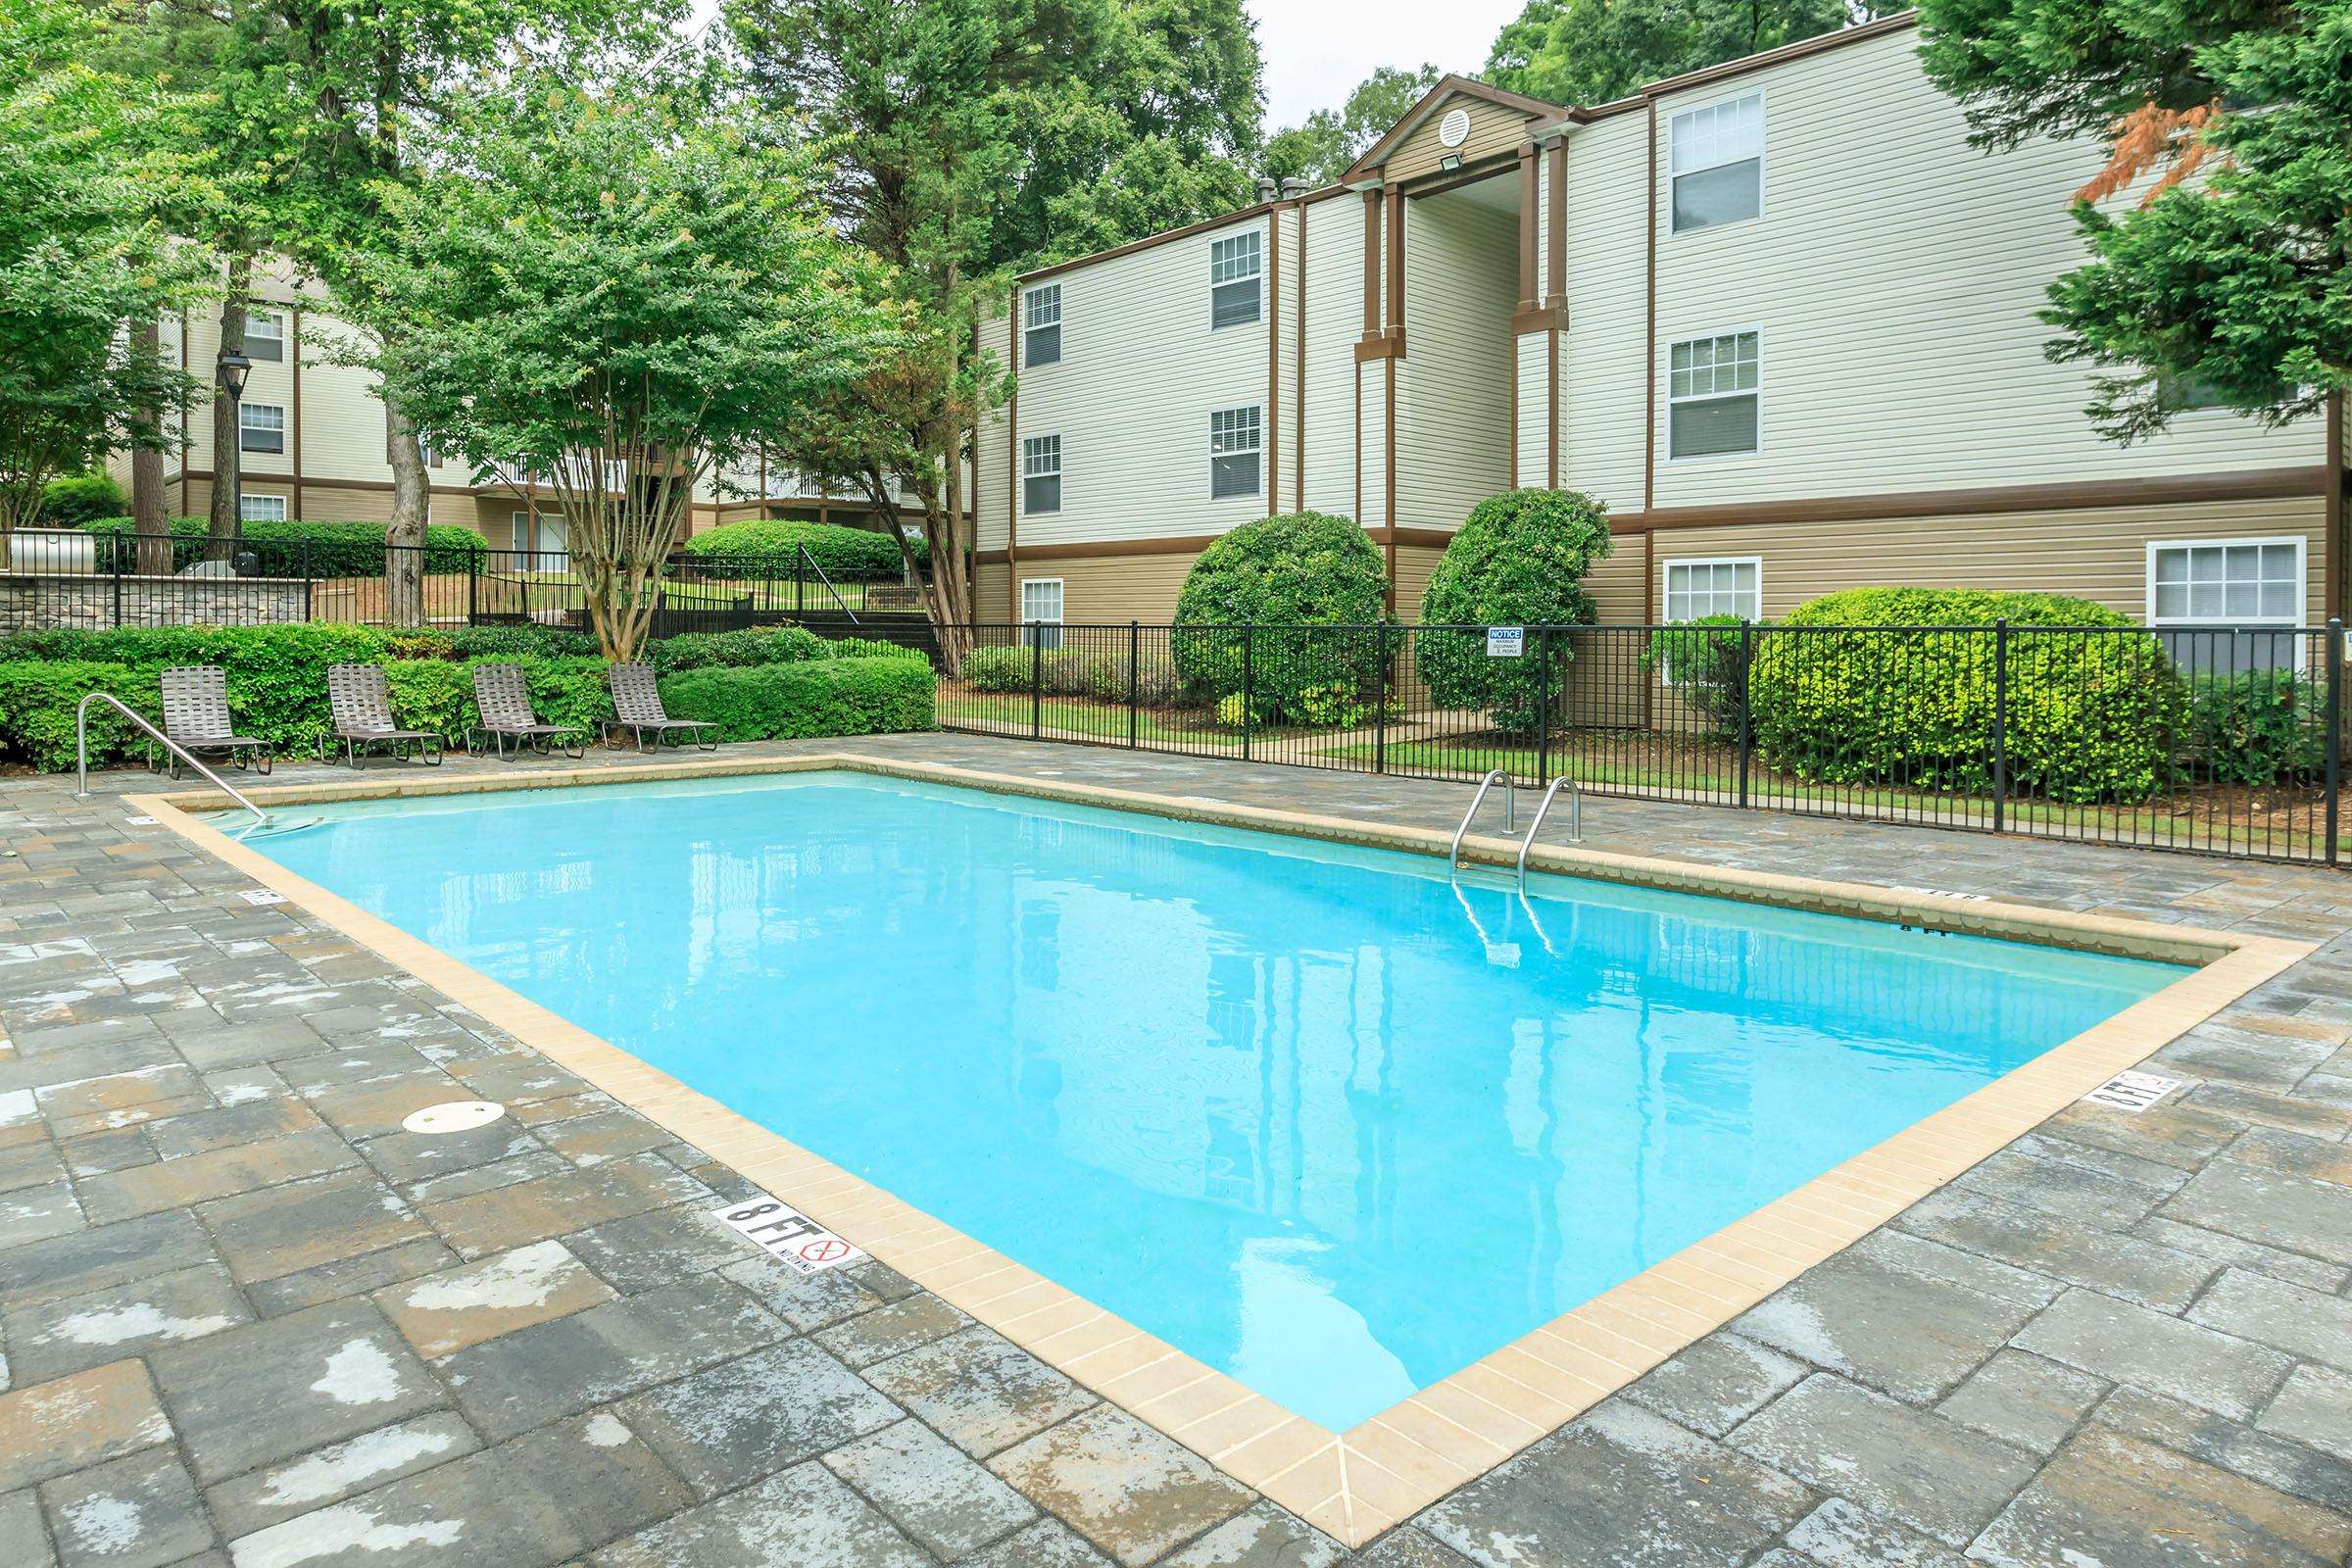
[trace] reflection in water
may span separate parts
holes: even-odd
[[[905,785],[806,778],[566,791],[365,812],[280,847],[286,863],[1314,1419],[1344,1428],[1719,1227],[2167,982],[2174,970],[1637,891],[1556,883],[1534,902],[1427,875],[1428,862]]]

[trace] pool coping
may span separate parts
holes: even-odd
[[[1155,1337],[731,1109],[187,813],[232,806],[219,790],[127,795],[123,803],[308,911],[845,1237],[913,1281],[1352,1548],[1496,1465],[1731,1319],[2310,953],[2316,944],[1565,847],[1538,846],[1531,869],[1782,906],[2197,966],[2182,978],[1790,1192],[1343,1433],[1303,1419]],[[813,771],[851,771],[1444,857],[1450,835],[1435,830],[842,752],[780,758],[699,757],[692,760],[483,776],[382,772],[324,784],[261,786],[244,792],[266,806]],[[1518,843],[1477,835],[1463,840],[1465,858],[1508,868]]]

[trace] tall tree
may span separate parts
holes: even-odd
[[[593,95],[533,73],[423,139],[424,176],[384,183],[381,229],[355,258],[345,296],[365,336],[337,344],[337,356],[377,371],[389,400],[425,422],[436,442],[501,481],[524,505],[551,499],[564,515],[570,559],[607,659],[632,659],[650,628],[664,560],[684,533],[696,485],[753,459],[773,421],[789,425],[804,406],[857,375],[893,335],[888,312],[872,303],[871,264],[839,239],[812,194],[814,163],[788,126],[743,107],[720,111],[665,97]]]
[[[853,484],[902,538],[914,525],[930,546],[926,606],[953,668],[974,618],[965,476],[980,416],[1008,393],[1009,369],[977,330],[1019,268],[1133,238],[1246,204],[1254,184],[1244,163],[1256,142],[1261,99],[1256,42],[1238,0],[730,0],[724,15],[747,79],[765,102],[808,114],[837,165],[826,195],[844,230],[894,269],[891,290],[909,310],[900,351],[829,405],[829,415],[781,429],[775,450],[814,475]]]
[[[1436,66],[1426,63],[1414,71],[1383,66],[1353,89],[1340,110],[1314,110],[1299,126],[1283,129],[1268,138],[1263,161],[1265,172],[1275,179],[1300,178],[1315,186],[1331,185],[1361,153],[1399,121],[1445,74]]]
[[[2271,426],[2324,413],[2352,385],[2352,0],[2249,5],[2240,0],[2152,8],[2082,0],[1932,0],[1923,10],[1929,73],[1966,107],[1974,141],[1998,149],[2034,135],[2102,137],[2109,153],[2104,169],[2076,195],[2076,215],[2093,260],[2055,282],[2043,319],[2063,332],[2047,349],[2052,359],[2093,366],[2095,396],[2086,413],[2103,434],[2125,443],[2163,429],[2190,399],[2218,402]]]
[[[1494,85],[1554,103],[1589,106],[1624,97],[1643,83],[1829,32],[1868,18],[1906,9],[1888,0],[1530,0],[1520,17],[1500,29],[1483,76]]]
[[[48,479],[92,466],[120,447],[161,447],[164,429],[141,413],[176,405],[186,396],[186,380],[138,325],[195,296],[204,275],[199,256],[175,242],[166,216],[203,199],[202,171],[181,147],[183,101],[91,64],[105,53],[107,22],[70,0],[0,0],[0,564],[6,563],[10,531],[36,518]]]

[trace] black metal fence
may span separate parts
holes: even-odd
[[[949,729],[1382,773],[1474,781],[1496,767],[1531,785],[1567,774],[1590,795],[1742,807],[2334,865],[2348,848],[2340,808],[2346,738],[2343,629],[2330,626],[2064,627],[1559,626],[1555,627],[1037,625],[977,625],[958,678],[941,682],[939,720]]]
[[[409,629],[514,624],[588,629],[583,591],[567,553],[443,545],[401,547],[334,539],[239,539],[225,550],[197,535],[145,536],[59,531],[23,531],[11,537],[0,631],[67,626],[250,625],[315,620]],[[797,549],[791,557],[721,558],[673,555],[660,585],[656,636],[806,620],[856,626],[880,618],[921,616],[920,589],[900,581],[843,578]]]

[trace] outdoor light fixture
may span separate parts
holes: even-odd
[[[228,395],[232,410],[231,424],[238,427],[235,438],[240,449],[232,483],[230,516],[239,535],[242,527],[242,433],[239,413],[242,392],[253,363],[241,352],[223,347],[217,356],[217,374],[220,384]]]
[[[234,350],[224,348],[219,354],[217,364],[218,379],[234,406],[240,400],[252,363],[246,356]]]

